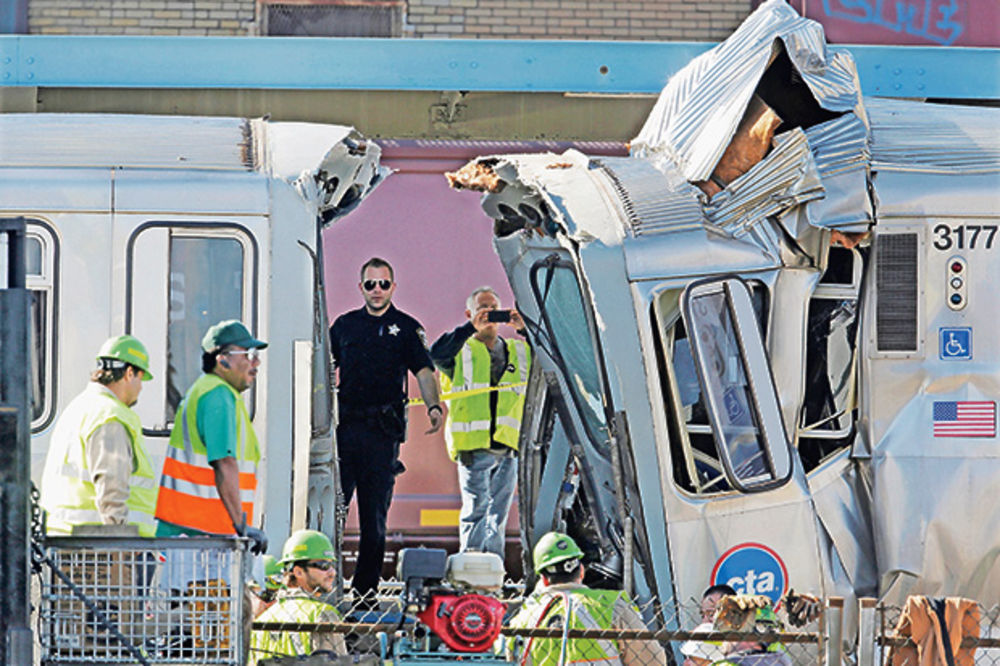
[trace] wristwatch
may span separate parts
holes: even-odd
[[[427,408],[428,415],[430,414],[432,410],[436,410],[441,413],[443,413],[443,409],[442,408],[439,404],[434,404],[436,405],[429,405]]]

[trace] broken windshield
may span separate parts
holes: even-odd
[[[587,435],[591,442],[603,453],[607,451],[608,434],[600,372],[590,325],[576,274],[571,263],[551,256],[534,265],[531,272],[532,288],[539,306],[542,322],[552,347],[552,356],[559,366]]]

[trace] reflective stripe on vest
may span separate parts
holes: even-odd
[[[101,385],[92,382],[65,410],[56,425],[47,455],[42,484],[41,503],[48,513],[47,532],[57,534],[69,534],[74,525],[104,524],[96,502],[96,489],[88,466],[86,452],[87,443],[100,427],[112,421],[118,421],[130,436],[133,471],[129,480],[129,488],[126,504],[128,511],[126,522],[137,526],[140,536],[152,537],[155,531],[154,511],[157,497],[157,485],[151,462],[144,444],[141,422],[137,414]]]
[[[548,590],[529,598],[524,607],[510,622],[511,627],[526,628],[536,628],[546,626],[546,620],[569,616],[568,628],[573,629],[611,629],[613,620],[614,605],[621,593],[616,591],[581,588],[567,591]],[[578,663],[607,666],[621,666],[620,653],[615,640],[582,638],[568,639],[564,647],[562,639],[534,638],[527,642],[518,661],[524,666],[558,666],[562,661],[562,653],[565,646],[565,664]]]
[[[161,477],[158,501],[156,507],[156,518],[182,527],[215,534],[231,534],[233,530],[232,522],[219,496],[215,483],[215,472],[207,459],[207,449],[197,430],[197,411],[200,398],[222,385],[234,395],[236,414],[236,459],[239,471],[239,490],[242,509],[246,514],[248,524],[253,524],[255,491],[257,486],[256,467],[260,457],[257,440],[245,404],[237,391],[216,374],[207,373],[200,376],[189,390],[181,405],[173,427]]]
[[[490,408],[491,392],[451,399],[445,436],[450,458],[457,461],[459,452],[490,448],[491,438],[490,428],[491,420]],[[455,358],[455,366],[451,379],[442,374],[442,392],[462,391],[489,387],[491,361],[489,349],[475,337],[468,339]],[[492,439],[517,450],[526,389],[524,385],[498,389],[495,425]],[[519,340],[504,340],[507,350],[508,364],[498,383],[499,386],[527,382],[530,365],[530,350],[524,342]]]
[[[251,635],[250,646],[251,664],[255,664],[260,660],[276,657],[310,655],[313,649],[311,632],[271,631],[254,630]],[[334,606],[317,600],[298,596],[280,598],[254,621],[259,622],[314,623],[329,619],[330,614],[339,620],[341,616]]]

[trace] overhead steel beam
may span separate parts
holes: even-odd
[[[0,35],[0,85],[37,87],[381,90],[430,91],[537,92],[600,94],[649,94],[659,92],[671,74],[714,44],[682,42],[565,41],[532,40],[435,40],[359,38],[205,37]],[[857,60],[863,93],[872,95],[966,99],[1000,99],[1000,48],[847,46]]]

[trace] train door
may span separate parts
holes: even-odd
[[[185,392],[201,372],[201,340],[208,327],[222,319],[239,319],[266,340],[265,283],[261,276],[267,275],[267,219],[258,209],[214,214],[124,212],[120,209],[164,209],[149,201],[149,182],[118,179],[116,195],[122,206],[114,215],[114,261],[112,329],[133,334],[145,343],[150,353],[154,379],[145,386],[135,409],[141,418],[150,452],[158,462],[162,458],[177,409]],[[254,386],[243,395],[258,433],[263,432],[266,412],[267,361],[266,357]],[[228,189],[215,183],[203,194],[217,197]],[[180,193],[161,188],[156,192],[169,198]]]

